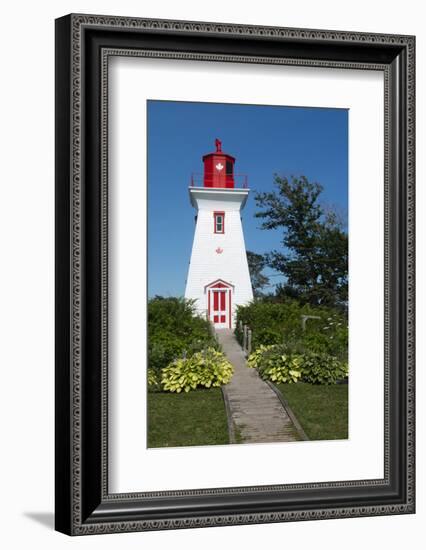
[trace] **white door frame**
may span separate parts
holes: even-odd
[[[209,320],[211,321],[215,328],[219,329],[224,328],[232,328],[232,296],[233,286],[226,282],[221,280],[216,280],[205,287],[207,294],[207,306]],[[224,296],[224,300],[221,299],[221,292]]]

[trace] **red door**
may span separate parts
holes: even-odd
[[[217,328],[224,328],[228,326],[228,309],[229,297],[228,299],[229,289],[210,289],[210,296],[211,312],[210,316],[211,320]]]
[[[208,318],[214,324],[215,328],[231,328],[232,324],[231,309],[233,286],[225,281],[217,279],[209,285],[206,285],[207,298],[208,302],[207,304]]]

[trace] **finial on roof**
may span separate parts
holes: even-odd
[[[217,137],[215,140],[216,152],[222,152],[222,144],[221,139],[220,141]]]

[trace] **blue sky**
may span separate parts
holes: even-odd
[[[193,238],[195,210],[191,207],[188,195],[191,173],[203,171],[202,155],[214,151],[214,141],[216,137],[222,140],[222,150],[236,157],[235,173],[247,174],[249,187],[252,191],[243,213],[243,227],[247,249],[260,254],[280,247],[281,230],[260,230],[261,221],[253,216],[257,209],[254,199],[254,191],[273,190],[274,173],[284,176],[304,175],[311,181],[316,181],[324,187],[320,202],[337,208],[342,214],[347,215],[348,187],[348,111],[343,109],[289,107],[161,101],[149,100],[148,105],[148,295],[183,296]],[[277,284],[282,278],[273,276],[270,281]],[[271,269],[266,274],[274,275]]]

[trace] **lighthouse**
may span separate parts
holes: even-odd
[[[193,174],[189,191],[190,202],[196,211],[196,224],[184,298],[193,299],[198,312],[209,319],[216,329],[235,327],[235,314],[237,305],[245,305],[253,299],[253,295],[246,253],[241,216],[249,194],[246,176],[234,174],[235,158],[222,151],[221,140],[215,139],[215,151],[203,156],[204,171],[201,177]]]

